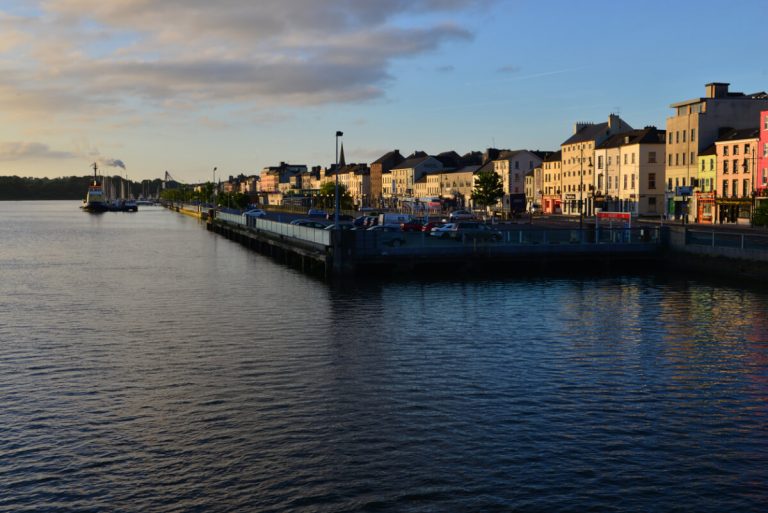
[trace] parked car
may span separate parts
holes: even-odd
[[[375,226],[379,224],[378,222],[379,220],[378,216],[366,216],[366,219],[363,226],[366,228],[370,228],[371,226]]]
[[[433,227],[430,232],[430,236],[442,238],[447,238],[451,237],[451,233],[455,230],[455,223],[448,223],[440,226]]]
[[[354,226],[360,228],[365,226],[366,219],[370,216],[362,215],[353,220],[353,222]]]
[[[356,228],[352,223],[346,222],[340,222],[338,226],[340,230],[352,230]],[[330,224],[324,227],[325,230],[331,231],[335,229],[335,224]]]
[[[354,217],[350,215],[346,214],[339,214],[339,221],[353,221]],[[334,221],[335,219],[335,214],[332,212],[330,212],[325,215],[326,220]]]
[[[537,204],[532,204],[529,211],[530,211],[531,214],[541,214],[542,212],[542,210],[541,205]]]
[[[255,218],[259,218],[264,217],[268,214],[264,210],[257,208],[253,208],[255,209],[248,210],[242,214],[244,217],[248,218],[250,217]]]
[[[399,225],[395,224],[383,224],[381,225],[376,225],[369,228],[366,230],[381,234],[381,238],[379,239],[383,244],[395,247],[405,244],[405,239]]]
[[[421,231],[423,232],[430,233],[433,228],[439,227],[443,225],[443,223],[437,222],[427,222],[422,226]]]
[[[475,222],[463,221],[461,222],[447,224],[443,227],[434,229],[430,234],[443,238],[451,238],[457,240],[501,241],[504,235],[499,231],[486,224]]]
[[[319,229],[325,229],[326,225],[325,223],[318,222],[311,219],[297,219],[290,222],[291,225],[301,226],[314,228]]]
[[[406,222],[402,222],[400,225],[401,230],[405,232],[421,232],[422,230],[423,224],[420,220],[412,219]]]
[[[448,217],[448,222],[452,222],[464,220],[470,220],[474,219],[474,215],[471,211],[465,210],[455,210],[450,213]]]
[[[323,217],[327,216],[325,211],[320,209],[310,208],[307,213],[308,216],[315,217]]]
[[[368,231],[373,231],[394,232],[400,232],[401,230],[400,225],[396,224],[378,224],[368,228]]]

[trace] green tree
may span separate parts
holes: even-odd
[[[758,226],[768,226],[768,203],[763,203],[756,207],[754,212],[753,219],[753,225]]]
[[[322,184],[319,191],[318,198],[318,205],[326,209],[335,209],[335,181],[330,181]],[[347,189],[343,184],[339,184],[340,208],[349,210],[354,208],[353,200]]]
[[[478,173],[476,179],[474,188],[472,194],[472,198],[476,204],[485,207],[496,204],[500,198],[504,195],[502,179],[495,171],[490,170]]]

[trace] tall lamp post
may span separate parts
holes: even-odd
[[[754,224],[753,223],[754,217],[754,213],[756,206],[756,175],[755,148],[752,148],[751,153],[751,170],[750,174],[751,180],[751,190],[750,192],[751,196],[750,219],[750,225]],[[744,165],[745,171],[748,171],[747,167],[748,167],[747,159],[745,157]]]
[[[580,231],[583,230],[583,221],[584,217],[583,208],[583,143],[580,149],[580,171],[579,204],[579,213],[580,217],[579,224]]]
[[[212,192],[212,204],[215,209],[215,200],[216,192],[215,179],[215,175],[218,167],[214,167],[213,170]]]
[[[334,229],[337,230],[339,229],[339,214],[340,208],[339,185],[339,170],[338,166],[339,158],[338,156],[339,152],[339,138],[343,136],[343,131],[336,131],[335,137],[336,145],[336,152],[335,156],[336,160],[335,173],[335,200],[334,223]]]

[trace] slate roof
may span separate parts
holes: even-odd
[[[397,165],[391,169],[405,169],[414,168],[429,158],[429,155],[421,157],[409,158]]]
[[[711,145],[701,152],[699,154],[700,158],[702,156],[709,156],[716,155],[717,153],[715,144]]]
[[[665,144],[666,131],[657,129],[654,127],[645,127],[647,128],[631,130],[613,135],[600,144],[594,149],[601,149],[614,148],[627,145],[644,144]]]
[[[740,129],[731,129],[730,131],[726,132],[719,137],[716,142],[733,141],[737,140],[752,139],[759,138],[759,128],[742,128]]]
[[[608,122],[605,122],[597,124],[591,124],[583,126],[580,130],[564,142],[563,142],[561,146],[594,140],[608,131]]]
[[[397,148],[385,154],[373,162],[375,164],[383,164],[390,160],[392,160],[396,165],[404,160],[404,159]]]

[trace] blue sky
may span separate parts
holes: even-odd
[[[768,2],[755,1],[601,2],[485,0],[223,0],[216,2],[197,0],[48,0],[44,2],[0,0],[0,175],[47,176],[85,175],[91,161],[123,160],[128,168],[113,170],[135,179],[161,177],[166,170],[183,182],[208,180],[215,165],[224,174],[253,173],[282,161],[326,166],[334,160],[334,132],[343,130],[347,162],[369,162],[395,147],[405,154],[415,150],[468,152],[494,146],[502,148],[557,149],[576,121],[604,122],[610,112],[618,112],[631,126],[664,126],[670,103],[704,95],[704,84],[713,81],[731,82],[731,90],[750,92],[768,90],[768,66],[757,57],[762,47],[761,21],[768,15]]]

